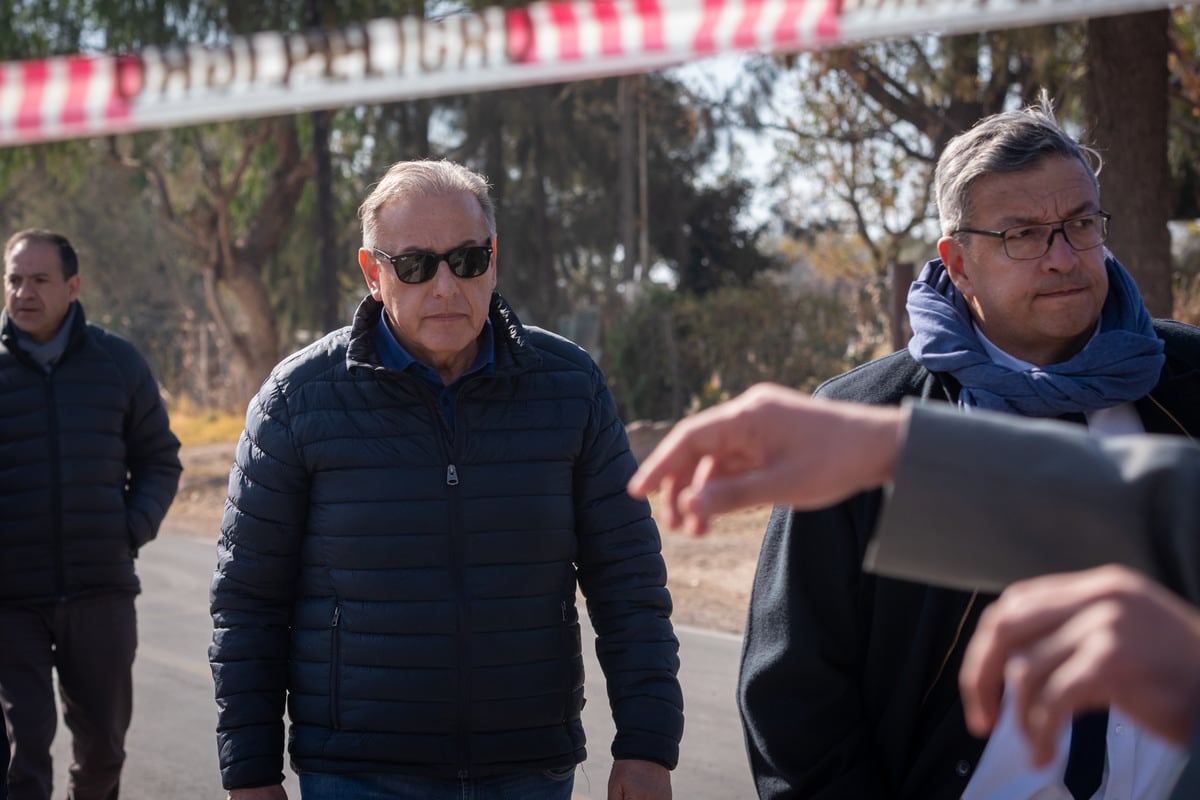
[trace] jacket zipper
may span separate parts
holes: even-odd
[[[563,674],[562,681],[562,696],[563,700],[560,715],[560,720],[564,725],[570,721],[573,707],[573,696],[575,688],[572,678],[572,661],[570,655],[574,651],[575,639],[575,632],[569,619],[568,608],[568,600],[562,599],[560,603],[560,609],[562,624],[561,632],[563,653],[567,654],[562,663]]]
[[[455,582],[457,629],[456,656],[458,671],[457,752],[460,780],[468,780],[471,761],[469,729],[470,709],[470,659],[469,636],[470,628],[467,594],[465,540],[461,499],[458,495],[461,477],[456,464],[456,455],[461,452],[463,434],[460,410],[455,408],[453,427],[443,439],[446,461],[445,483],[448,488],[448,530],[450,536],[452,567]],[[466,384],[459,389],[455,402],[456,407]]]
[[[448,530],[451,541],[451,566],[454,576],[456,595],[457,637],[456,650],[458,670],[459,697],[456,723],[457,737],[458,777],[465,782],[469,777],[470,753],[468,727],[469,711],[469,623],[467,611],[465,568],[465,549],[462,514],[455,491],[462,481],[454,458],[461,448],[464,433],[459,409],[455,408],[453,430],[443,424],[442,446],[446,462],[445,483],[451,490],[448,500]],[[427,387],[422,387],[427,406],[442,424],[445,419],[434,395]],[[462,397],[467,385],[474,380],[470,379],[459,388],[455,403]]]
[[[462,515],[455,489],[461,484],[457,468],[453,463],[448,463],[446,473],[446,484],[451,490],[449,509],[449,531],[451,539],[452,568],[455,582],[457,626],[457,658],[459,685],[459,706],[457,714],[459,775],[463,780],[467,780],[467,767],[470,763],[469,735],[468,730],[469,708],[469,624],[467,610],[468,600],[466,594],[464,534],[462,528]]]
[[[52,542],[54,567],[55,597],[65,598],[67,589],[66,582],[63,537],[62,470],[59,453],[58,442],[60,434],[56,400],[55,384],[51,372],[45,375],[46,387],[46,403],[48,428],[47,445],[49,449],[49,462],[51,466],[50,487],[50,507],[52,522]]]
[[[330,657],[329,686],[331,726],[333,730],[340,730],[340,700],[339,683],[340,661],[340,616],[341,612],[340,601],[335,601],[335,606],[331,621],[330,640]]]

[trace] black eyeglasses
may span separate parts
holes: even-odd
[[[955,230],[953,234],[965,233],[988,236],[1002,239],[1005,252],[1009,258],[1016,260],[1031,260],[1041,258],[1051,249],[1055,235],[1060,233],[1071,248],[1077,251],[1088,250],[1099,246],[1107,240],[1110,214],[1102,211],[1061,221],[1055,224],[1019,225],[1001,231],[994,231],[963,228]]]
[[[466,279],[478,277],[484,274],[490,266],[493,249],[491,245],[469,245],[456,248],[444,253],[410,252],[393,256],[377,248],[372,248],[375,255],[391,263],[394,269],[397,279],[406,284],[420,284],[430,280],[435,276],[442,261],[446,262],[455,276]]]

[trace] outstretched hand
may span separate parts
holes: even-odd
[[[736,398],[679,422],[650,455],[628,484],[631,495],[642,498],[660,488],[664,495],[663,522],[667,528],[684,527],[696,536],[704,533],[712,516],[740,508],[769,503],[816,509],[887,482],[893,468],[906,412],[896,407],[877,407],[817,399],[775,384],[758,384]]]
[[[1185,744],[1200,715],[1200,612],[1143,575],[1124,567],[1107,566],[1081,572],[1045,576],[1013,584],[983,614],[962,661],[960,684],[967,724],[975,735],[986,735],[998,720],[1002,691],[1016,692],[1014,709],[1018,724],[1027,738],[1035,765],[1042,766],[1053,758],[1057,735],[1069,719],[1083,711],[1115,705],[1145,728],[1177,744]]]

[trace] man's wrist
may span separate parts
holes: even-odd
[[[669,771],[673,770],[675,766],[652,757],[630,756],[623,756],[621,757],[614,757],[614,762],[625,761],[637,761],[657,765]]]

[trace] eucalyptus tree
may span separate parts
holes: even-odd
[[[1101,201],[1114,216],[1108,245],[1121,259],[1137,282],[1150,313],[1166,317],[1173,314],[1171,242],[1167,222],[1173,217],[1174,208],[1169,153],[1169,105],[1170,11],[1162,9],[1135,14],[1089,19],[1086,24],[1085,74],[1083,90],[1085,127],[1092,142],[1101,149],[1105,162],[1101,181]]]
[[[501,237],[501,284],[513,292],[515,302],[546,324],[579,305],[601,309],[612,323],[618,320],[654,268],[671,277],[681,292],[702,293],[727,285],[746,285],[755,273],[774,266],[759,249],[754,226],[744,218],[751,188],[738,176],[713,170],[718,143],[710,107],[670,74],[650,74],[637,79],[634,102],[641,106],[646,133],[639,137],[645,149],[631,169],[647,186],[636,218],[645,235],[647,253],[629,253],[629,236],[622,231],[622,170],[630,167],[620,138],[622,79],[604,79],[469,96],[459,105],[455,125],[463,134],[448,151],[452,156],[478,165],[492,180],[498,200]]]
[[[239,406],[285,350],[294,345],[296,329],[319,330],[329,315],[318,302],[332,293],[337,306],[339,284],[319,281],[319,248],[312,225],[295,225],[298,212],[315,213],[310,187],[318,163],[313,147],[314,119],[306,115],[223,123],[18,149],[7,154],[5,167],[14,180],[26,169],[60,179],[62,187],[89,162],[98,161],[140,177],[150,210],[170,233],[175,264],[196,268],[204,313],[218,333],[210,374],[195,376],[198,381],[228,383],[227,405]],[[223,44],[232,36],[266,30],[300,31],[322,14],[311,0],[258,4],[219,0],[17,0],[6,7],[10,17],[0,36],[8,59],[94,51],[138,50],[150,45]],[[341,24],[401,10],[395,3],[325,2],[331,23]],[[346,214],[353,220],[353,204],[332,199],[325,213]],[[350,112],[333,117],[356,131],[361,121]],[[110,209],[112,213],[139,213],[137,205]],[[356,226],[334,224],[334,237]],[[351,257],[340,264],[357,272]],[[331,175],[330,185],[344,183]]]
[[[932,176],[936,158],[947,141],[985,115],[1033,102],[1039,91],[1046,88],[1067,125],[1083,140],[1096,146],[1105,160],[1102,197],[1116,210],[1112,245],[1141,284],[1152,313],[1170,314],[1167,209],[1173,186],[1166,169],[1167,11],[1074,23],[949,37],[927,36],[799,57],[759,66],[760,86],[769,87],[776,103],[773,117],[748,113],[750,123],[780,131],[781,180],[790,187],[786,214],[801,228],[835,228],[861,239],[880,277],[891,265],[932,257],[935,237]],[[873,297],[882,297],[877,280]]]
[[[1067,90],[1078,77],[1071,72],[1082,54],[1082,38],[1070,27],[1044,27],[1013,31],[990,31],[955,37],[928,35],[757,63],[751,73],[751,102],[738,109],[745,124],[773,132],[778,154],[774,183],[784,228],[828,238],[834,231],[859,240],[871,266],[865,277],[857,263],[837,263],[834,255],[815,254],[825,272],[862,279],[864,338],[884,337],[888,294],[903,294],[913,261],[932,257],[937,230],[933,222],[933,171],[938,153],[948,140],[988,114],[1031,101],[1041,86],[1060,97],[1072,97]],[[893,346],[902,346],[901,327],[892,325]],[[896,284],[889,289],[884,282],[889,272]],[[1063,106],[1079,105],[1073,98]]]
[[[33,154],[69,173],[84,162],[100,160],[142,182],[145,204],[176,245],[171,256],[178,264],[194,266],[202,308],[217,333],[213,368],[196,380],[227,380],[230,406],[239,406],[283,352],[345,318],[361,288],[353,258],[357,243],[356,205],[391,162],[408,157],[452,157],[486,173],[494,182],[500,210],[502,285],[538,322],[552,326],[577,306],[597,305],[610,315],[620,313],[624,260],[620,258],[615,164],[620,158],[616,80],[596,80],[491,93],[342,108],[325,113],[240,121],[23,149],[15,159]],[[681,288],[698,291],[746,279],[769,262],[757,254],[752,231],[743,230],[739,211],[749,192],[746,185],[705,174],[714,147],[710,124],[701,105],[664,75],[641,81],[646,147],[643,172],[649,198],[640,210],[652,262],[677,273]],[[232,36],[264,30],[299,31],[316,21],[331,28],[386,15],[457,13],[471,5],[301,0],[256,5],[227,0],[19,0],[8,7],[14,17],[0,36],[13,58],[191,43],[222,45]],[[322,192],[310,190],[320,173]],[[135,213],[127,205],[113,213]]]

